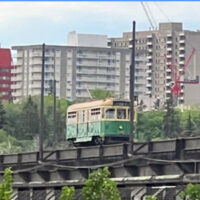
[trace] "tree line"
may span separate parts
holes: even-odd
[[[138,120],[136,124],[135,133],[135,139],[139,141],[148,141],[162,139],[181,137],[194,136],[199,136],[200,134],[200,108],[199,106],[195,106],[185,109],[181,109],[174,107],[173,102],[171,97],[165,104],[165,108],[161,109],[157,109],[152,111],[146,112],[139,112],[138,115]]]
[[[0,153],[8,153],[24,151],[32,151],[38,149],[38,142],[40,122],[40,98],[36,96],[37,97],[29,97],[21,102],[15,104],[7,102],[0,102]],[[65,141],[66,129],[66,112],[67,106],[71,103],[63,99],[56,99],[56,121],[54,124],[53,105],[53,96],[46,96],[44,102],[44,142],[46,147],[49,148],[54,146],[60,147],[63,145],[63,141]],[[56,132],[56,137],[57,141],[55,141],[55,136],[54,132]],[[57,144],[54,143],[57,142]]]
[[[33,151],[38,150],[38,143],[40,120],[40,98],[37,96],[33,97],[29,97],[20,102],[15,104],[7,102],[0,102],[0,153],[7,153],[29,151]],[[158,109],[158,105],[155,110],[146,112],[138,112],[137,122],[135,125],[135,141],[147,141],[179,137],[192,136],[198,136],[200,128],[200,107],[194,106],[189,109],[181,110],[173,106],[172,97],[166,103],[165,108],[161,109]],[[54,123],[53,106],[53,96],[49,96],[45,97],[44,110],[44,131],[45,129],[44,137],[44,143],[46,148],[63,148],[67,145],[65,141],[66,131],[66,109],[72,102],[67,101],[64,99],[56,99],[56,120]],[[113,95],[109,92],[97,89],[90,92],[94,100],[95,99],[104,99]],[[56,137],[54,133],[54,132],[56,132]]]

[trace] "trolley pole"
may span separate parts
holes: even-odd
[[[130,149],[130,153],[133,154],[133,147],[134,131],[134,94],[135,78],[135,26],[136,22],[134,20],[133,22],[132,39],[131,57],[130,74],[130,86],[129,90],[130,98],[130,132],[129,137]]]
[[[40,126],[39,143],[39,159],[42,163],[43,159],[43,145],[44,129],[44,75],[45,59],[45,44],[43,44],[42,47],[42,66],[41,83],[41,100],[40,117]]]

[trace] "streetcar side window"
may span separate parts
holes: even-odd
[[[115,109],[111,108],[110,108],[106,110],[105,114],[107,119],[114,119],[115,117]]]
[[[126,109],[117,109],[117,119],[126,119]]]
[[[75,112],[68,112],[67,117],[67,124],[73,124],[77,122],[77,118],[76,117],[77,113]]]
[[[100,108],[93,108],[95,109],[91,109],[91,121],[99,121],[100,119]]]

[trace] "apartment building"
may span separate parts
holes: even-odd
[[[129,49],[102,47],[72,46],[66,46],[46,45],[45,54],[45,85],[44,87],[45,95],[48,95],[50,91],[50,81],[56,78],[56,86],[57,96],[71,100],[79,98],[89,98],[89,90],[97,88],[108,90],[117,96],[115,97],[128,98],[129,96],[129,79],[130,57],[131,53]],[[12,93],[16,101],[19,101],[23,97],[30,95],[39,95],[41,91],[41,79],[42,57],[42,45],[32,45],[28,46],[15,46],[11,48],[16,51],[17,58],[16,69],[12,72],[16,74],[13,78],[14,84],[12,87],[16,90]],[[141,96],[145,94],[146,84],[146,60],[145,55],[141,53],[140,56],[136,56],[136,68],[135,89],[136,95]]]
[[[12,100],[11,93],[11,78],[12,74],[11,73],[11,69],[13,69],[12,62],[11,54],[10,49],[0,48],[0,98],[3,100],[7,100],[11,101]]]
[[[147,65],[147,81],[146,88],[147,86],[146,94],[155,100],[158,97],[163,103],[168,98],[171,92],[171,87],[181,71],[182,71],[184,66],[188,59],[191,55],[193,48],[196,50],[189,63],[183,76],[180,77],[180,81],[185,82],[181,84],[181,95],[178,99],[178,103],[188,105],[195,104],[199,104],[200,100],[200,93],[195,91],[199,91],[200,85],[198,81],[198,77],[200,76],[200,67],[199,69],[200,61],[199,51],[200,37],[200,31],[192,31],[184,30],[181,23],[160,23],[158,30],[141,31],[136,33],[136,53],[138,50],[142,50],[146,51]],[[115,48],[129,48],[132,36],[132,32],[125,32],[121,38],[110,38],[108,43],[110,47]]]

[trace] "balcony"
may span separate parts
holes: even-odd
[[[42,52],[34,52],[29,56],[34,57],[42,57]],[[46,57],[46,54],[45,55]]]
[[[41,76],[32,76],[32,80],[41,80]]]
[[[153,86],[149,83],[147,83],[146,86],[147,88],[151,88]]]
[[[19,52],[18,50],[17,54],[17,58],[23,57],[23,52]]]
[[[17,60],[16,66],[20,65],[24,65],[23,64],[22,60]]]
[[[42,69],[41,67],[32,67],[31,71],[34,72],[36,72],[41,73]]]
[[[41,88],[41,82],[37,81],[39,82],[34,82],[32,85],[32,89],[39,88]]]
[[[152,73],[152,69],[149,69],[145,72],[149,74],[150,73]]]
[[[147,66],[152,66],[152,62],[147,62]]]
[[[182,72],[183,70],[183,68],[179,68],[179,72]]]
[[[54,57],[54,53],[52,52],[45,52],[45,57]]]
[[[148,46],[152,46],[153,44],[153,42],[152,41],[148,41],[147,44]]]
[[[11,87],[11,89],[20,89],[22,86],[22,84],[12,84]]]
[[[166,90],[165,91],[166,94],[170,94],[171,92],[172,91],[168,89]]]
[[[32,61],[32,65],[42,65],[42,60],[40,59],[35,59]],[[45,62],[45,64],[46,64],[46,63]]]
[[[49,65],[54,65],[54,60],[49,60],[44,62],[46,63],[44,64]]]
[[[172,40],[168,40],[167,39],[166,44],[172,44]]]
[[[17,67],[19,68],[13,69],[12,68],[11,73],[14,74],[19,74],[23,72],[23,69],[21,67]]]
[[[172,37],[172,35],[173,34],[169,33],[168,32],[167,37]]]
[[[171,61],[167,61],[166,63],[167,65],[171,65],[173,63]]]
[[[166,84],[166,87],[171,87],[172,83],[173,82],[166,82],[165,86]]]
[[[148,59],[152,59],[152,55],[148,55],[147,58]]]
[[[179,61],[179,64],[183,64],[184,66],[185,61]]]
[[[172,51],[172,47],[167,47],[167,51]]]
[[[167,54],[166,57],[168,58],[172,58],[172,54]]]
[[[147,38],[153,38],[153,36],[151,35],[147,35]]]
[[[181,53],[180,55],[179,53],[179,57],[185,57],[185,54]]]
[[[14,81],[22,81],[22,76],[14,76],[12,77],[11,78],[12,83]]]
[[[180,52],[181,50],[185,50],[185,46],[180,46],[179,48]]]
[[[145,94],[149,95],[153,92],[150,90],[149,90],[145,92],[147,93]]]
[[[181,43],[185,43],[185,39],[182,39],[178,42]]]
[[[167,67],[166,72],[171,72],[171,70],[172,69],[168,68]]]
[[[171,80],[171,75],[167,75],[166,78],[167,80]]]
[[[145,79],[149,80],[152,80],[152,77],[150,76]]]

